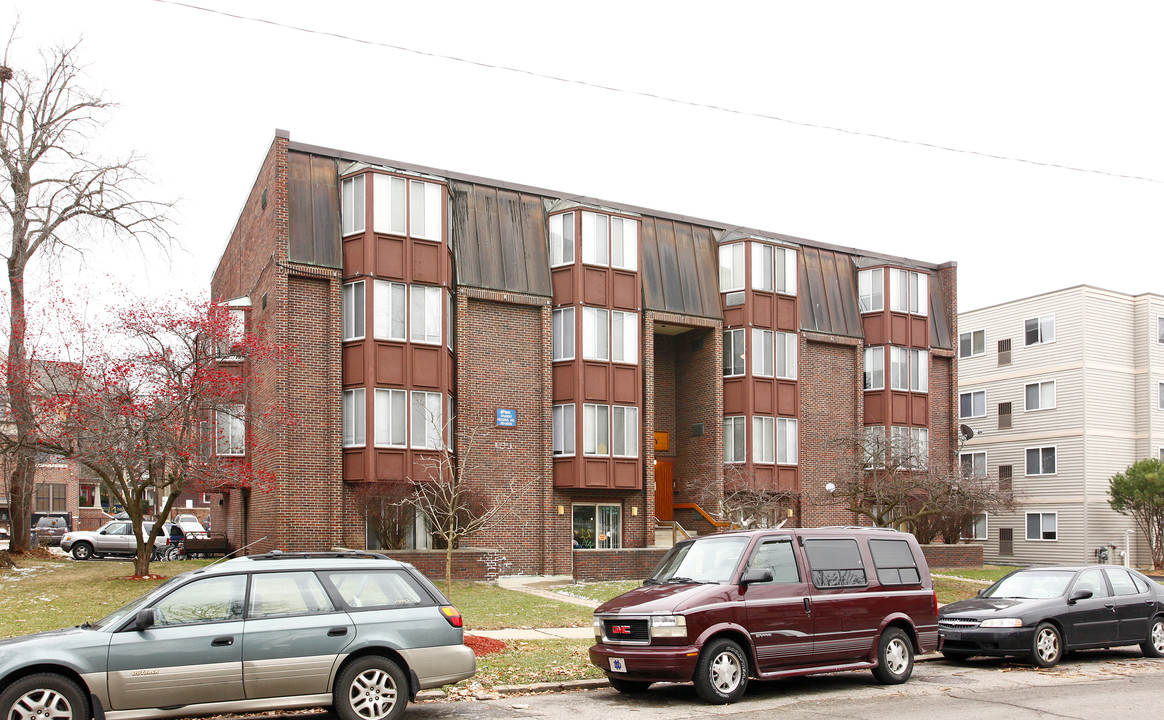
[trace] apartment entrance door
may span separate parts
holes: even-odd
[[[673,486],[673,472],[672,459],[657,459],[654,467],[655,471],[655,486],[656,490],[655,503],[655,513],[658,520],[669,521],[673,519]]]

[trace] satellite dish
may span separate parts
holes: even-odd
[[[975,434],[974,430],[965,424],[961,424],[959,430],[962,438],[967,441],[973,438]]]

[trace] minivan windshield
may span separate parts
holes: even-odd
[[[1022,599],[1047,599],[1062,596],[1074,575],[1073,571],[1049,570],[1030,570],[1016,572],[1002,579],[983,593],[983,597],[992,597]]]
[[[708,583],[719,584],[729,582],[751,538],[738,536],[704,538],[675,545],[658,565],[652,575],[643,583],[648,585],[659,584]]]

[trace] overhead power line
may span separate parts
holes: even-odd
[[[293,31],[333,38],[343,41],[395,50],[421,56],[434,58],[553,81],[666,102],[688,107],[699,108],[804,127],[943,151],[1064,170],[1159,184],[1164,184],[1164,180],[1150,177],[1112,172],[1103,170],[1035,160],[968,149],[856,130],[830,125],[796,120],[774,115],[743,110],[619,87],[525,69],[489,63],[453,55],[424,51],[400,45],[354,37],[339,33],[298,26],[264,18],[248,16],[200,6],[176,0],[152,0],[158,3],[172,5],[243,21],[258,23]]]

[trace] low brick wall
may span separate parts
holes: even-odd
[[[455,580],[494,581],[500,576],[515,573],[505,558],[495,549],[468,548],[453,550],[452,574]],[[396,560],[414,565],[432,581],[445,579],[446,558],[445,550],[390,550],[381,552]]]
[[[573,550],[573,576],[576,581],[636,580],[645,579],[670,548],[627,548],[604,550]]]
[[[934,568],[977,567],[983,565],[983,544],[963,544],[927,544],[921,546],[929,567]]]

